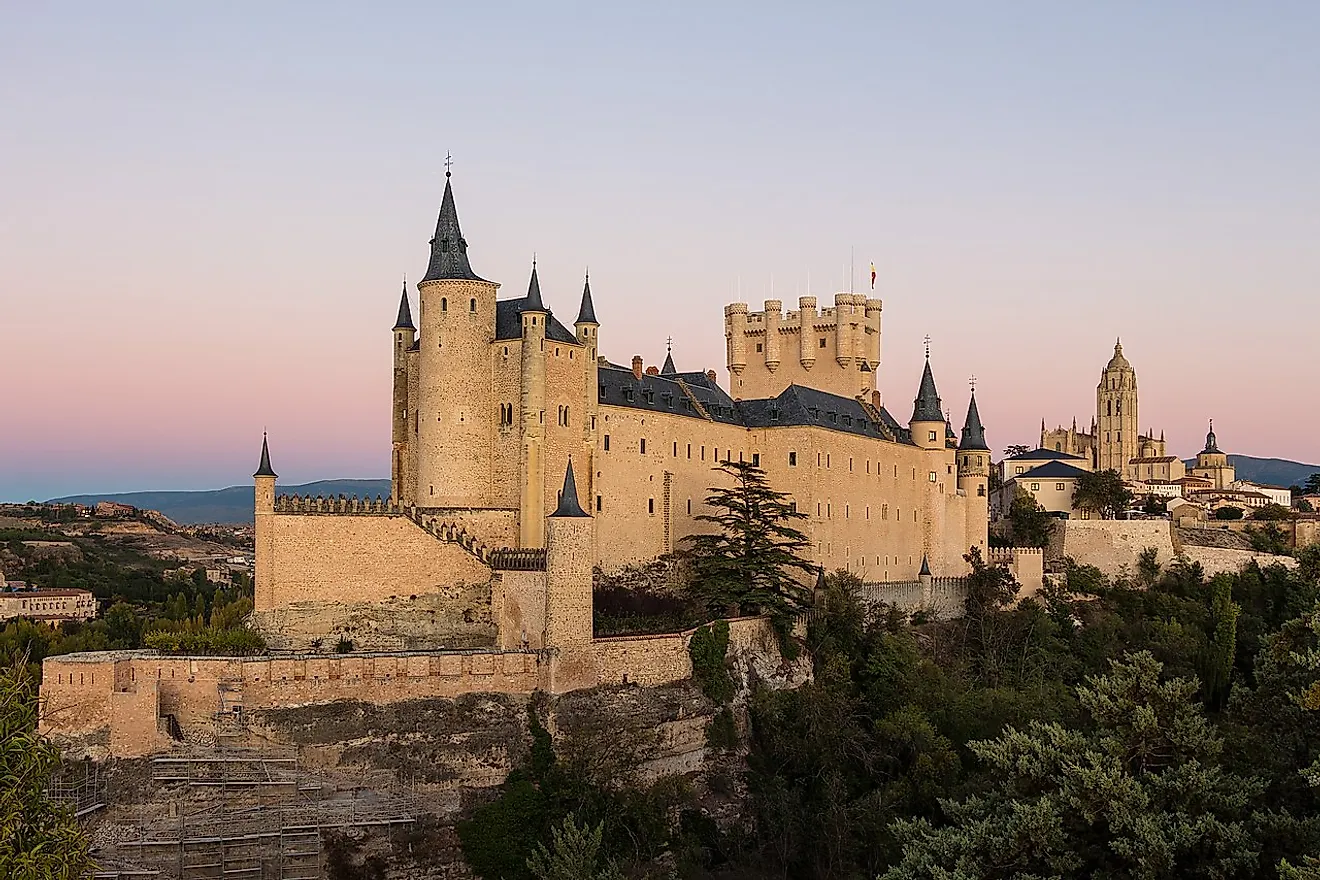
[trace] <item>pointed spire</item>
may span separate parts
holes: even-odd
[[[1213,419],[1209,419],[1209,431],[1206,438],[1206,446],[1202,453],[1215,453],[1219,452],[1217,444],[1217,439],[1214,430],[1213,423]]]
[[[914,401],[914,410],[911,422],[931,422],[944,421],[941,402],[935,384],[928,356],[925,363],[917,398]]]
[[[961,441],[959,445],[960,450],[990,451],[985,439],[984,429],[979,415],[979,411],[974,390],[971,396],[964,427],[962,428]]]
[[[537,271],[536,261],[534,256],[531,276],[529,282],[528,292],[523,306],[522,311],[538,311],[543,312],[547,311],[542,300]]]
[[[567,466],[563,487],[560,493],[557,508],[551,516],[556,517],[585,517],[589,516],[580,505],[573,470],[571,456]]]
[[[672,337],[668,337],[666,342],[667,348],[667,353],[666,358],[661,369],[660,374],[665,376],[676,375],[677,371],[672,356]]]
[[[393,330],[415,330],[411,315],[407,287],[406,276],[405,274],[398,315]]]
[[[263,440],[260,458],[259,466],[257,470],[253,475],[254,478],[261,477],[277,477],[271,466],[266,433],[263,430]]]
[[[930,577],[932,573],[929,565],[928,556],[924,554],[919,572],[919,576]]]
[[[594,310],[594,306],[591,293],[589,281],[589,271],[585,277],[582,297],[580,309],[575,324],[598,324]]]
[[[467,243],[461,232],[450,180],[447,172],[445,188],[434,237],[430,240],[431,249],[430,262],[422,283],[433,281],[453,279],[472,280],[484,280],[473,272],[467,254]]]

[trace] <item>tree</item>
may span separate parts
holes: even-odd
[[[1168,513],[1167,506],[1167,498],[1148,493],[1142,504],[1142,509],[1144,513],[1153,516],[1163,516]]]
[[[1076,693],[1094,728],[1087,730],[1034,722],[1022,731],[1010,726],[998,739],[970,743],[972,753],[990,768],[994,785],[987,791],[941,802],[950,824],[939,826],[924,818],[899,820],[894,828],[904,847],[902,860],[882,876],[887,880],[946,878],[1052,877],[1067,880],[1094,877],[1255,876],[1259,851],[1252,836],[1250,802],[1261,788],[1254,780],[1224,772],[1216,763],[1222,743],[1194,698],[1196,683],[1188,679],[1159,680],[1163,666],[1145,651],[1113,661],[1109,675],[1090,678]]]
[[[1214,511],[1214,519],[1221,521],[1231,521],[1244,519],[1244,511],[1240,508],[1232,506],[1222,506]]]
[[[1292,511],[1282,505],[1275,503],[1270,503],[1254,510],[1251,515],[1251,519],[1261,521],[1269,521],[1274,522],[1291,520],[1294,517]]]
[[[93,868],[86,836],[68,809],[49,800],[44,793],[51,774],[59,766],[60,754],[56,747],[37,733],[37,702],[35,684],[23,663],[0,668],[0,796],[0,876],[12,880],[78,880],[90,875]]]
[[[1116,470],[1110,469],[1096,472],[1086,472],[1078,477],[1072,501],[1075,507],[1090,510],[1099,514],[1102,519],[1112,519],[1131,507],[1134,499],[1133,494],[1126,486],[1121,475]]]
[[[1303,485],[1304,494],[1311,495],[1320,494],[1320,472],[1316,472],[1309,475]]]
[[[543,843],[538,845],[528,861],[528,868],[537,880],[623,880],[623,875],[616,866],[601,856],[603,823],[598,823],[594,828],[576,823],[574,815],[570,813],[559,827],[552,829],[552,846],[548,849]]]
[[[1004,454],[1006,458],[1011,458],[1015,456],[1025,454],[1031,450],[1031,447],[1021,444],[1014,444],[1006,447]]]
[[[1299,498],[1296,503],[1296,510],[1300,513],[1311,513],[1315,512],[1315,508],[1311,502],[1304,498]]]
[[[783,494],[770,489],[762,469],[750,463],[726,462],[714,469],[734,478],[732,488],[711,487],[705,502],[718,512],[700,515],[695,519],[718,526],[717,532],[688,537],[694,574],[692,590],[712,614],[769,613],[782,626],[811,604],[811,592],[799,578],[816,573],[816,566],[804,557],[810,546],[806,536],[790,524],[805,517]]]
[[[1020,485],[1017,485],[1014,498],[1009,507],[1008,518],[1011,525],[1014,540],[1019,546],[1044,547],[1049,543],[1054,521],[1032,494]]]

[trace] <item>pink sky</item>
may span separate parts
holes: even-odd
[[[1142,429],[1164,430],[1175,454],[1198,451],[1211,416],[1226,451],[1320,463],[1320,408],[1316,402],[1320,211],[1318,18],[1305,4],[1268,20],[1245,8],[1143,18],[1139,7],[1084,14],[1042,4],[1015,21],[964,6],[962,16],[869,11],[879,41],[861,57],[833,51],[846,10],[827,7],[811,23],[769,6],[763,22],[713,14],[696,34],[676,10],[618,11],[567,20],[526,9],[528,33],[510,34],[497,15],[467,9],[464,21],[337,11],[310,28],[290,9],[262,21],[227,10],[112,11],[89,3],[76,18],[34,9],[0,14],[0,345],[0,500],[129,489],[211,488],[248,481],[265,427],[282,481],[388,475],[389,342],[402,272],[420,277],[442,190],[444,153],[454,151],[456,198],[475,270],[522,294],[534,251],[548,305],[571,319],[589,264],[605,356],[659,362],[670,334],[680,368],[723,368],[722,308],[738,292],[755,307],[772,295],[791,304],[807,287],[824,302],[845,284],[851,249],[859,290],[874,259],[885,306],[881,389],[895,417],[909,417],[927,333],[939,390],[960,426],[973,372],[991,446],[1036,442],[1040,421],[1089,423],[1098,375],[1119,335],[1140,379]],[[443,46],[419,38],[428,22],[465,35]]]

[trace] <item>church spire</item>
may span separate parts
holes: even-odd
[[[927,355],[922,376],[918,395],[914,401],[914,410],[911,422],[936,422],[945,420],[942,410],[941,401],[935,385],[928,355]]]
[[[434,237],[430,240],[431,250],[430,261],[422,283],[443,280],[485,280],[476,275],[470,266],[467,251],[467,243],[461,232],[449,175],[447,170],[445,188]]]
[[[660,375],[667,376],[677,375],[676,367],[672,358],[672,336],[667,341],[667,351],[666,358],[660,371]]]
[[[263,440],[260,458],[259,467],[252,477],[278,477],[271,466],[266,433],[263,431]]]
[[[538,311],[542,312],[547,311],[543,303],[538,278],[536,261],[534,257],[533,263],[526,300],[521,311]]]
[[[407,287],[406,277],[405,275],[398,314],[393,330],[415,330],[411,315]]]
[[[585,277],[583,291],[579,313],[576,320],[575,324],[597,324],[599,323],[596,317],[589,282],[589,272]]]
[[[585,517],[590,516],[582,508],[579,500],[572,465],[571,456],[567,466],[563,487],[559,496],[557,508],[551,516],[556,517]]]
[[[973,388],[959,446],[959,450],[967,450],[990,451],[985,439],[983,424],[980,418],[974,389]]]

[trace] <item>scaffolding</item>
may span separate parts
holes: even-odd
[[[46,788],[47,799],[71,809],[75,816],[80,818],[105,807],[107,802],[106,785],[99,766],[89,761],[79,761],[65,764],[57,775],[52,776]]]
[[[151,778],[155,784],[172,787],[178,796],[168,804],[168,812],[149,814],[144,804],[135,824],[135,839],[119,841],[118,846],[136,851],[139,862],[160,865],[180,880],[319,880],[323,870],[322,831],[374,826],[391,827],[409,825],[427,811],[417,798],[415,786],[393,783],[382,788],[334,784],[302,768],[294,750],[229,750],[157,757],[151,763]]]

